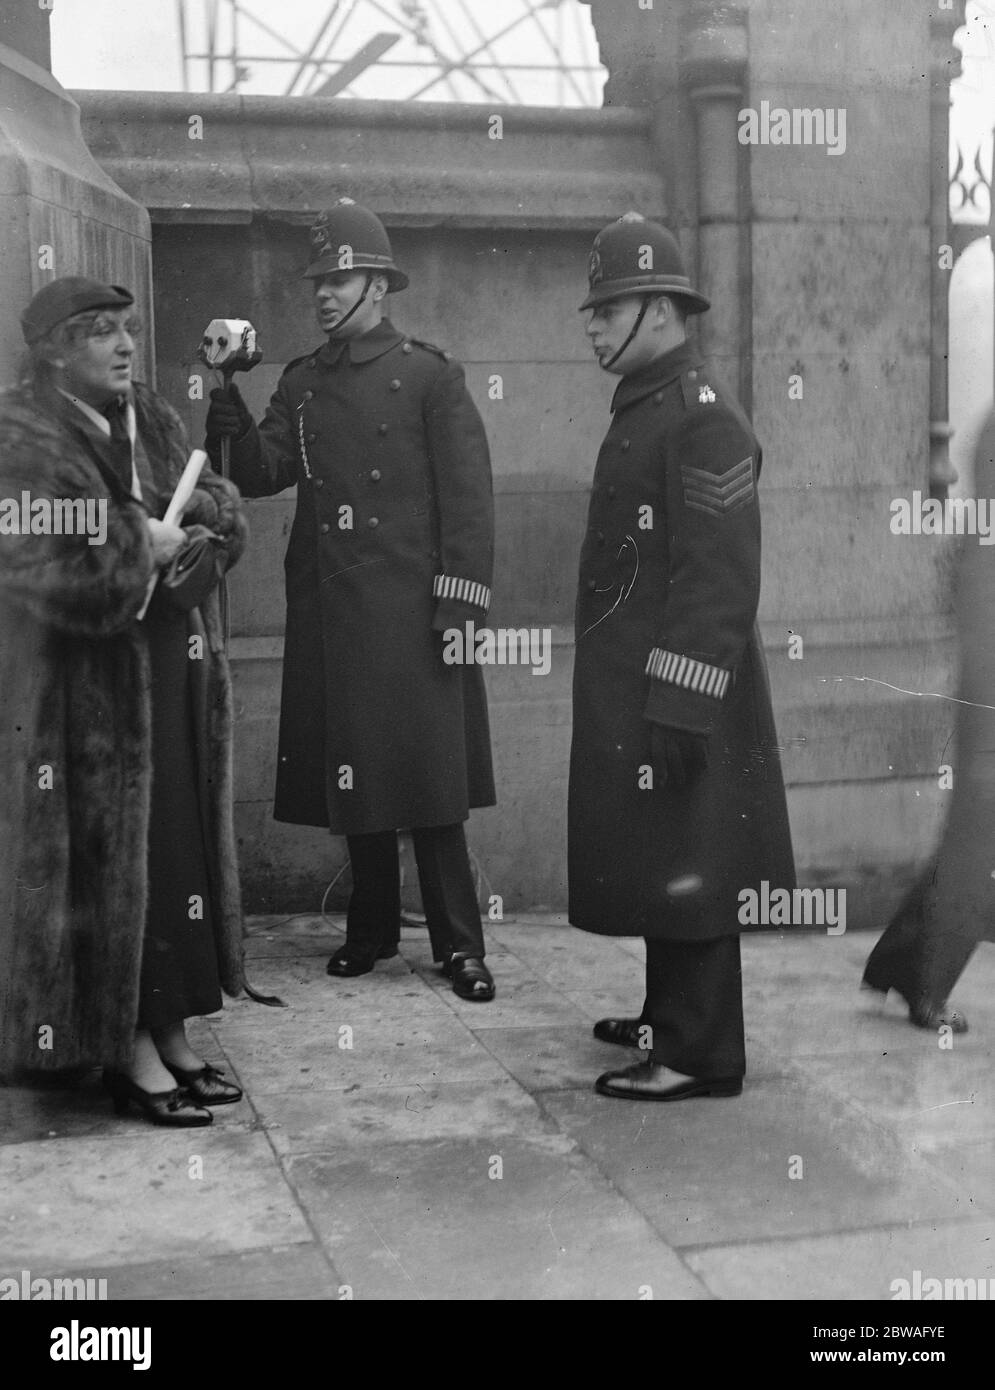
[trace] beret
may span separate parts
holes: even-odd
[[[105,308],[117,309],[132,306],[134,298],[129,291],[119,286],[107,285],[85,277],[63,277],[50,283],[37,292],[21,315],[22,332],[26,343],[31,344],[42,338],[59,323],[77,314],[90,310]]]

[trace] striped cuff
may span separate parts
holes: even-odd
[[[731,676],[731,672],[682,655],[655,648],[650,653],[645,674],[684,688],[722,700],[726,694]]]
[[[433,593],[434,598],[451,599],[476,605],[486,612],[489,606],[491,594],[490,588],[477,581],[445,575],[437,575],[434,580]]]

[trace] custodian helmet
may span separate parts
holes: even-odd
[[[342,198],[329,210],[321,213],[310,229],[311,252],[309,262],[304,274],[305,278],[315,278],[343,270],[366,270],[384,274],[388,283],[388,292],[403,290],[409,283],[407,276],[396,267],[389,239],[383,224],[375,214],[348,198]]]
[[[680,297],[687,313],[701,313],[710,308],[710,301],[693,287],[686,273],[677,241],[662,225],[648,220],[638,213],[630,211],[599,232],[594,242],[589,260],[589,293],[580,308],[584,310],[609,300],[635,294],[664,294]]]

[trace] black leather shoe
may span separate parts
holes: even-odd
[[[965,1016],[951,1009],[947,1001],[935,1001],[923,995],[915,1003],[911,1003],[900,989],[895,986],[889,986],[865,973],[861,983],[862,988],[871,990],[886,996],[892,987],[903,999],[909,1008],[909,1021],[916,1027],[937,1031],[944,1026],[949,1027],[952,1033],[963,1034],[968,1031],[968,1022]]]
[[[916,1027],[937,1031],[942,1027],[948,1027],[952,1033],[961,1034],[968,1032],[968,1022],[965,1016],[951,1009],[947,1002],[936,1002],[923,997],[914,1005],[909,1004],[909,1020]]]
[[[598,1040],[631,1048],[639,1048],[642,1039],[644,1052],[651,1044],[652,1033],[650,1026],[639,1019],[606,1018],[598,1021],[593,1027],[593,1035]]]
[[[152,1123],[163,1126],[176,1127],[197,1127],[213,1124],[213,1116],[209,1110],[198,1105],[178,1089],[169,1092],[151,1093],[140,1088],[126,1076],[118,1072],[104,1071],[103,1082],[111,1096],[116,1114],[123,1115],[127,1113],[130,1104],[135,1104]]]
[[[472,1001],[487,1002],[493,999],[496,991],[493,979],[483,960],[479,958],[468,957],[451,960],[443,965],[442,970],[445,976],[452,980],[454,992],[460,997]]]
[[[621,1071],[605,1073],[596,1080],[595,1089],[599,1094],[619,1098],[653,1101],[675,1101],[696,1097],[731,1097],[742,1093],[742,1077],[709,1079],[686,1078],[675,1082],[671,1079],[677,1074],[664,1066],[647,1061],[635,1064]]]
[[[201,1106],[222,1105],[239,1102],[243,1097],[243,1091],[237,1086],[224,1080],[224,1073],[209,1064],[205,1064],[200,1070],[190,1072],[181,1070],[164,1061],[164,1064],[180,1084],[185,1093]]]
[[[327,974],[340,977],[352,977],[371,972],[377,960],[391,959],[398,955],[397,945],[382,946],[372,956],[356,949],[347,943],[329,959],[326,969]]]

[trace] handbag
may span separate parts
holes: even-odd
[[[227,567],[228,556],[224,540],[204,526],[194,525],[186,528],[187,542],[173,557],[160,575],[160,587],[171,605],[185,612],[199,606],[222,578]]]

